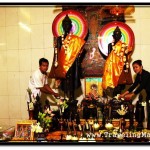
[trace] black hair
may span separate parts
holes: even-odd
[[[92,84],[90,87],[91,89],[96,88],[97,89],[98,88],[96,84]]]
[[[137,64],[140,66],[142,66],[142,61],[141,60],[137,60],[133,62],[132,65]]]
[[[39,60],[39,64],[41,67],[42,63],[43,62],[48,63],[49,65],[49,61],[47,59],[43,58],[42,58],[40,59]]]

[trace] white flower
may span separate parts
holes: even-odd
[[[60,101],[60,105],[64,104],[62,103],[64,102]]]
[[[46,114],[50,114],[51,116],[52,111],[48,108],[44,110],[45,115]]]
[[[67,102],[69,99],[70,98],[66,98]]]
[[[116,98],[118,101],[120,94],[116,94],[118,95],[113,98]],[[124,98],[121,98],[121,100],[124,100]]]
[[[37,126],[40,126],[40,123],[38,121]]]
[[[36,99],[32,98],[32,102],[35,104],[36,103]]]
[[[43,129],[40,125],[40,123],[35,124],[37,125],[33,125],[32,123],[31,127],[31,131],[34,132],[39,133],[43,132]]]
[[[40,127],[37,127],[36,131],[34,132],[39,133],[43,132],[43,128],[39,126]]]
[[[52,117],[56,114],[51,113],[50,116]]]
[[[34,132],[35,132],[36,128],[36,126],[32,124],[31,127],[31,131]]]

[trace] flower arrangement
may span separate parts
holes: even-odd
[[[42,133],[43,132],[43,128],[41,127],[39,122],[37,123],[35,124],[37,125],[33,125],[32,123],[31,127],[31,131],[37,133]]]
[[[38,123],[36,125],[32,125],[31,128],[32,132],[39,133],[45,132],[49,132],[49,128],[50,129],[53,117],[55,114],[52,113],[52,111],[48,105],[48,102],[47,105],[44,109],[44,112],[39,112],[38,115]],[[66,109],[68,107],[67,100],[60,99],[56,99],[56,102],[60,112],[60,114],[61,116],[64,111],[64,109]]]
[[[60,112],[60,115],[62,115],[62,114],[67,107],[68,107],[67,100],[68,99],[63,99],[59,98],[61,99],[56,99],[56,102]]]
[[[53,112],[51,111],[47,109],[47,110],[44,111],[44,113],[40,112],[39,111],[38,118],[38,123],[35,125],[31,125],[31,130],[36,133],[47,132],[48,132],[52,122],[52,117],[55,115],[51,113]]]
[[[43,113],[39,112],[38,116],[38,120],[39,120],[41,126],[43,127],[45,133],[47,129],[48,131],[51,125],[52,119],[52,118],[54,115],[54,113],[53,115],[51,111],[47,111],[46,113],[46,111]]]

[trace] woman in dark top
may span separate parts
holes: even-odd
[[[142,62],[141,60],[137,60],[135,61],[134,61],[132,65],[133,67],[134,72],[137,74],[135,80],[135,81],[131,87],[125,92],[118,97],[121,98],[125,98],[125,100],[129,100],[135,95],[139,93],[144,89],[145,89],[147,95],[146,99],[147,107],[148,117],[148,121],[147,128],[150,129],[150,73],[147,71],[143,69]],[[133,93],[133,91],[137,86],[137,88]]]

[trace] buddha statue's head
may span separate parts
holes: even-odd
[[[72,27],[72,22],[68,15],[66,15],[62,22],[62,26],[65,33],[68,34],[70,31]]]
[[[113,35],[113,37],[116,42],[120,40],[122,35],[121,32],[120,28],[117,26],[113,33],[112,37]]]

